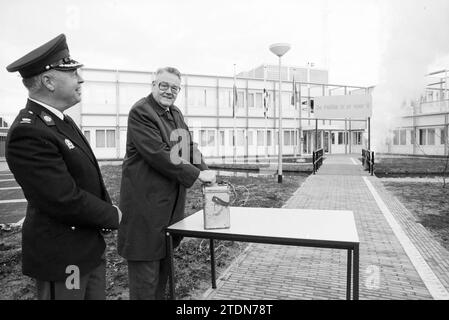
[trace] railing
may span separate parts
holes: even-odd
[[[324,153],[323,150],[323,148],[313,151],[312,156],[313,170],[313,174],[317,174],[316,173],[321,165],[322,165]]]
[[[362,149],[362,164],[365,170],[368,170],[372,176],[374,173],[374,168],[375,162],[374,151],[366,150],[367,149]]]

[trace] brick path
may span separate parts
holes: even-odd
[[[286,208],[353,210],[360,240],[360,299],[433,299],[431,293],[412,262],[406,251],[383,214],[363,178],[367,178],[384,202],[402,230],[420,254],[440,283],[444,294],[449,287],[449,252],[445,250],[400,202],[382,187],[382,183],[375,177],[368,176],[358,161],[358,165],[353,164],[359,155],[339,156],[327,156],[317,175],[311,175],[289,200],[285,206]],[[202,295],[205,299],[345,299],[346,281],[346,251],[340,250],[257,244],[250,244],[248,248],[242,253],[217,281],[217,290],[209,289]]]

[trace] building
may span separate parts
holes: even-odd
[[[233,77],[187,74],[183,75],[180,91],[176,103],[183,113],[193,135],[205,157],[234,157],[234,148],[232,143],[234,127],[236,131],[235,155],[240,158],[270,155],[277,156],[278,118],[277,111],[278,85],[274,66],[269,66],[268,73],[273,73],[266,81],[259,77],[260,67],[237,77],[236,84],[238,95],[235,121],[232,115],[232,93],[234,82]],[[284,155],[310,154],[315,147],[324,148],[326,152],[338,153],[351,152],[359,152],[366,143],[364,135],[367,121],[356,122],[351,126],[346,119],[316,119],[314,115],[314,97],[323,96],[367,94],[370,88],[340,85],[327,84],[327,71],[317,71],[316,80],[322,79],[323,83],[303,81],[304,68],[285,67],[286,79],[282,84],[283,150]],[[86,68],[81,70],[84,81],[82,102],[68,111],[80,127],[99,159],[120,159],[124,157],[126,149],[127,114],[135,102],[150,93],[154,72],[98,69]],[[290,77],[294,68],[300,82],[296,83],[298,100],[296,107],[291,104],[293,86]],[[264,87],[269,93],[267,118],[264,116],[263,95]]]
[[[323,69],[301,67],[299,66],[281,66],[281,79],[284,81],[292,81],[294,77],[297,82],[302,82],[306,83],[308,82],[326,84],[328,83],[328,71]],[[239,77],[257,79],[265,79],[277,81],[279,80],[279,66],[270,64],[263,64],[253,69],[245,72],[240,72],[237,76]]]
[[[240,73],[236,81],[238,100],[235,121],[232,115],[232,94],[234,77],[188,74],[183,75],[182,86],[176,104],[181,109],[197,143],[204,155],[210,159],[234,156],[233,137],[234,127],[236,131],[235,155],[239,158],[277,156],[278,120],[278,66],[262,65],[249,71]],[[367,146],[367,121],[370,111],[359,113],[347,108],[353,107],[368,106],[373,87],[361,87],[345,85],[328,84],[328,71],[297,67],[285,66],[282,71],[283,156],[310,155],[315,148],[323,148],[326,153],[358,153]],[[83,101],[68,111],[89,141],[98,159],[122,159],[125,155],[128,111],[135,102],[150,93],[154,72],[86,68],[81,70],[85,82],[83,86]],[[399,118],[399,125],[392,130],[392,139],[387,143],[388,153],[407,155],[449,155],[449,104],[448,69],[427,74],[427,86],[420,99],[412,103]],[[4,157],[4,147],[8,124],[0,117],[0,157]],[[297,94],[296,107],[291,104],[293,74],[296,82]],[[267,118],[264,115],[263,88],[269,93]]]
[[[411,103],[409,107],[404,109],[404,113],[400,118],[400,123],[398,127],[393,130],[393,136],[388,146],[388,152],[396,154],[419,155],[448,155],[449,151],[448,144],[449,106],[448,69],[429,73],[426,78],[427,84],[425,91],[419,100]]]
[[[1,117],[0,118],[0,158],[4,158],[5,156],[5,148],[6,138],[9,126],[7,122]]]

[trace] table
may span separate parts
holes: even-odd
[[[175,299],[175,289],[173,250],[173,235],[180,235],[188,237],[204,238],[210,240],[212,287],[216,289],[215,270],[214,239],[285,245],[313,247],[347,250],[347,262],[346,299],[351,299],[351,271],[352,273],[353,299],[357,300],[359,296],[359,239],[352,211],[334,210],[317,210],[301,209],[230,207],[230,221],[231,227],[227,229],[204,229],[203,211],[201,210],[166,228],[166,237],[170,271],[169,275],[170,293],[171,298]]]

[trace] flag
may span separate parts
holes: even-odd
[[[296,110],[297,93],[295,79],[293,75],[292,89],[291,104],[292,105],[295,107]]]
[[[233,98],[232,102],[233,112],[233,118],[235,118],[236,114],[236,109],[238,101],[238,98],[237,89],[234,81],[233,90]]]
[[[268,108],[269,96],[268,92],[264,87],[263,92],[263,99],[264,115],[265,119],[267,119],[268,115]]]

